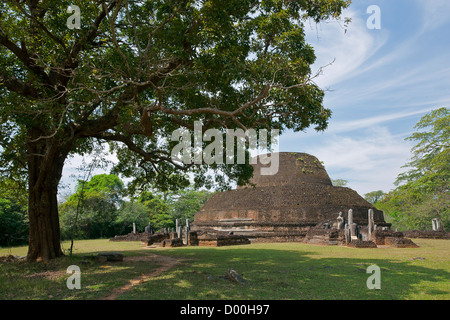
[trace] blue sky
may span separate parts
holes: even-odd
[[[331,22],[318,25],[309,24],[307,31],[309,42],[315,47],[317,58],[313,71],[335,60],[331,66],[325,68],[315,82],[326,90],[325,105],[334,112],[327,131],[319,134],[312,129],[297,133],[290,132],[280,137],[280,151],[298,151],[312,154],[323,161],[331,179],[348,179],[348,185],[362,195],[373,190],[389,191],[395,187],[393,183],[399,173],[405,170],[401,168],[410,158],[410,150],[414,143],[403,140],[413,132],[413,128],[423,115],[436,108],[450,105],[450,0],[408,0],[360,1],[354,0],[351,6],[345,11],[344,16],[352,17],[352,21],[345,33],[343,23]],[[366,22],[372,14],[367,14],[367,8],[372,5],[380,7],[381,29],[369,29]]]
[[[317,25],[308,22],[306,30],[309,43],[316,49],[317,60],[313,68],[314,72],[333,61],[314,81],[326,91],[325,106],[334,112],[327,131],[320,133],[308,128],[305,132],[288,132],[280,137],[279,151],[304,152],[314,155],[323,161],[331,179],[348,179],[348,186],[362,195],[373,190],[389,191],[395,187],[393,183],[400,172],[405,171],[401,167],[408,161],[413,143],[403,140],[413,132],[413,128],[423,115],[435,108],[450,105],[450,0],[354,0],[351,6],[344,12],[344,16],[351,17],[352,21],[345,32],[343,23],[334,21]],[[66,162],[61,186],[73,185],[73,174],[80,175],[73,169],[80,165],[81,157],[76,157]],[[370,30],[366,23],[370,16],[366,9],[373,4],[380,8],[381,29]],[[73,191],[69,188],[61,190],[62,194]]]

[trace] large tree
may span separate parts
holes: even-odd
[[[315,61],[314,49],[305,42],[304,22],[311,19],[317,22],[340,17],[342,10],[351,2],[344,0],[198,0],[114,0],[108,1],[12,0],[0,2],[0,135],[2,175],[14,174],[28,180],[30,230],[28,259],[50,259],[61,255],[57,197],[57,190],[65,160],[74,153],[88,154],[96,143],[110,142],[121,162],[116,169],[126,175],[136,177],[137,182],[150,181],[157,187],[167,190],[189,185],[189,178],[182,170],[192,169],[197,173],[196,183],[205,183],[205,167],[173,162],[170,156],[172,131],[181,127],[192,128],[195,120],[201,120],[204,128],[256,128],[303,130],[313,124],[319,131],[325,129],[331,112],[322,105],[324,92],[312,80],[311,64]],[[211,166],[224,172],[224,176],[242,183],[252,174],[248,166]],[[80,29],[76,29],[77,11],[67,10],[71,4],[80,7]]]
[[[431,225],[431,219],[436,218],[440,219],[442,226],[447,229],[450,224],[450,188],[449,184],[450,178],[450,112],[448,108],[443,107],[432,111],[421,118],[414,128],[415,132],[405,140],[416,142],[412,150],[412,158],[404,167],[409,170],[399,175],[396,181],[397,188],[384,196],[382,200],[377,203],[378,208],[384,210],[398,227],[403,228],[429,229]]]

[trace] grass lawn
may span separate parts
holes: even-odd
[[[209,299],[293,299],[297,300],[324,299],[363,299],[387,299],[392,300],[429,299],[450,300],[450,240],[435,240],[413,239],[421,247],[414,249],[380,248],[374,249],[357,249],[334,246],[321,246],[299,243],[265,243],[226,247],[191,247],[146,249],[138,242],[111,242],[107,240],[88,240],[75,242],[74,257],[67,256],[46,262],[27,263],[23,262],[0,263],[0,299],[98,299],[108,295],[112,289],[125,285],[131,280],[158,268],[158,262],[131,261],[99,263],[84,259],[82,255],[92,255],[101,251],[120,251],[126,256],[144,256],[149,253],[173,257],[181,260],[178,265],[159,275],[145,279],[119,295],[117,299],[193,299],[198,300]],[[68,290],[65,282],[70,275],[65,272],[69,265],[78,265],[81,270],[81,290]],[[381,268],[381,290],[369,290],[365,284],[370,275],[366,271],[371,264]],[[248,281],[246,285],[230,282],[225,276],[229,268],[234,269]],[[26,255],[27,247],[0,248],[0,255]],[[63,242],[63,248],[68,249],[70,244]]]

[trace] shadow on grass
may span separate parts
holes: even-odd
[[[332,258],[314,257],[315,252],[289,250],[240,248],[235,247],[230,249],[204,248],[186,248],[163,252],[154,252],[193,259],[158,277],[151,279],[122,295],[119,299],[270,299],[333,299],[342,300],[391,299],[395,300],[410,299],[448,299],[450,295],[449,285],[450,281],[450,273],[445,270],[429,268],[412,263],[386,259]],[[381,268],[381,290],[369,290],[366,283],[371,274],[366,271],[370,265],[376,265]],[[247,285],[235,284],[226,278],[226,273],[229,268],[234,269],[247,280]]]
[[[120,295],[117,299],[137,299],[160,300],[185,299],[189,300],[212,299],[234,299],[238,300],[253,299],[281,300],[286,299],[303,300],[318,299],[343,300],[390,299],[394,300],[411,299],[450,299],[450,273],[445,270],[426,267],[420,262],[401,262],[397,260],[381,258],[370,259],[341,257],[331,258],[320,257],[318,253],[304,247],[298,250],[254,248],[246,246],[219,248],[191,247],[163,250],[132,250],[123,252],[126,257],[153,253],[182,259],[181,263],[163,274],[146,280]],[[107,295],[112,289],[125,285],[130,280],[159,267],[157,261],[110,262],[100,263],[85,260],[82,256],[90,254],[85,253],[71,257],[65,257],[46,263],[16,263],[0,265],[0,299],[98,299]],[[81,290],[69,290],[66,286],[66,281],[70,275],[65,273],[68,266],[74,264],[81,267]],[[381,290],[368,290],[366,283],[370,275],[366,271],[371,264],[381,267]],[[235,269],[248,283],[244,285],[232,282],[225,277],[229,268]]]
[[[143,256],[143,261],[104,262],[97,262],[92,259],[86,258],[86,256],[95,256],[97,252],[78,254],[71,256],[65,256],[45,262],[27,262],[23,261],[0,264],[0,300],[6,300],[55,299],[59,300],[66,299],[98,299],[108,295],[113,289],[125,285],[132,279],[156,269],[160,266],[157,261],[145,261],[143,251],[125,251],[124,256]],[[67,288],[67,281],[72,274],[66,273],[67,268],[72,265],[80,266],[81,276],[81,290]]]

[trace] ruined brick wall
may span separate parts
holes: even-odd
[[[237,245],[250,244],[250,240],[247,238],[243,236],[237,235],[206,235],[207,234],[198,237],[198,245],[201,246],[228,246]]]
[[[385,237],[384,241],[386,246],[387,245],[392,247],[401,248],[414,248],[418,247],[411,239],[400,237],[401,238],[395,237]]]
[[[161,242],[161,246],[164,247],[178,247],[183,246],[183,242],[181,238],[171,238],[169,239],[165,239]]]
[[[160,243],[164,240],[166,239],[170,239],[170,235],[171,234],[162,232],[160,233],[156,233],[152,235],[147,238],[147,245],[151,245],[155,243]]]
[[[192,230],[219,230],[252,229],[256,232],[279,232],[304,231],[322,221],[335,220],[339,212],[343,212],[346,219],[349,208],[353,210],[353,219],[355,223],[366,226],[368,219],[368,210],[372,209],[374,213],[374,222],[379,226],[387,226],[382,211],[378,210],[352,189],[332,186],[331,181],[325,169],[317,158],[303,153],[279,153],[279,172],[272,176],[263,176],[259,174],[260,164],[255,165],[254,176],[251,181],[257,187],[239,187],[235,190],[214,194],[199,212],[195,214]]]
[[[373,241],[378,245],[385,245],[386,243],[385,239],[389,237],[394,238],[403,238],[403,236],[404,236],[402,232],[400,232],[389,230],[375,230],[372,235],[372,241]]]
[[[208,201],[202,209],[195,215],[194,224],[205,225],[209,222],[215,224],[221,220],[230,219],[251,219],[256,223],[309,223],[314,224],[326,220],[335,219],[339,212],[343,212],[345,217],[349,209],[353,209],[354,221],[360,224],[367,223],[367,215],[368,209],[373,209],[375,223],[379,225],[385,222],[382,211],[378,210],[352,190],[348,188],[319,185],[304,185],[276,187],[270,187],[234,190],[215,194]]]
[[[198,239],[198,235],[196,231],[190,231],[188,235],[188,245],[193,246],[198,246],[199,244]]]
[[[244,189],[254,184],[260,187],[283,186],[302,184],[318,183],[319,184],[332,186],[332,183],[325,169],[320,161],[315,157],[306,153],[284,152],[278,154],[279,163],[277,175],[261,175],[261,168],[270,167],[271,163],[266,165],[262,164],[258,157],[257,164],[253,165],[254,170],[254,174],[248,186],[238,186],[237,189]],[[266,155],[261,155],[260,158],[264,158],[272,156],[272,154],[268,154]]]
[[[372,241],[371,241],[354,240],[347,244],[348,247],[359,248],[377,248],[377,245]]]
[[[435,239],[449,239],[450,241],[450,234],[449,232],[441,231],[436,231],[430,230],[426,231],[414,230],[403,231],[404,236],[410,238],[414,238]]]
[[[146,241],[149,236],[149,234],[147,233],[130,233],[126,235],[117,235],[113,238],[109,239],[109,241]]]

